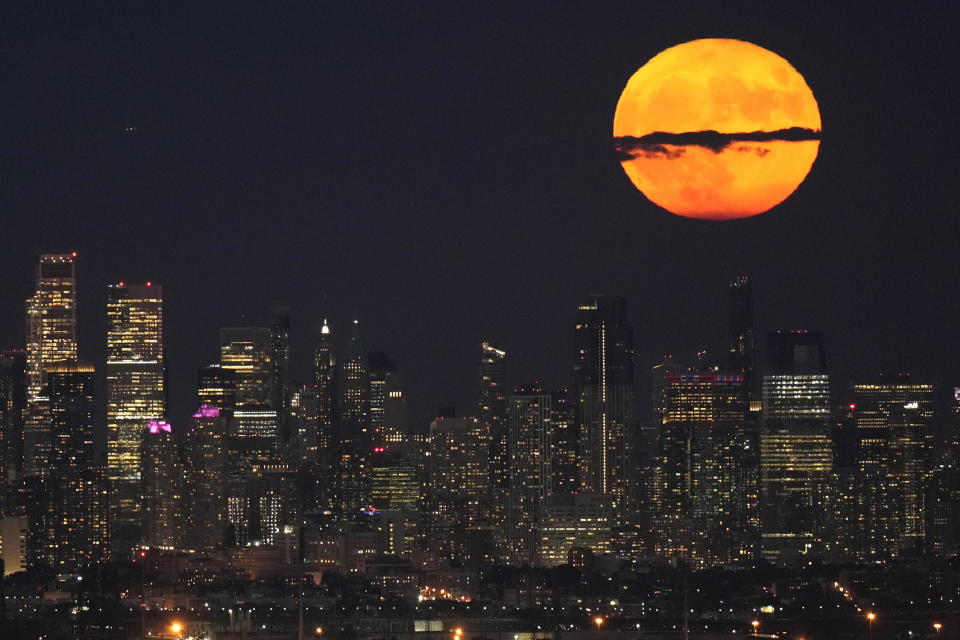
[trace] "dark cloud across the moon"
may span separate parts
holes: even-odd
[[[821,140],[821,131],[798,127],[792,127],[773,131],[762,131],[731,133],[722,133],[712,130],[679,133],[655,132],[638,137],[630,136],[615,137],[614,142],[617,155],[623,160],[628,160],[639,155],[675,158],[682,156],[682,147],[688,145],[704,147],[718,154],[735,142],[807,141]]]

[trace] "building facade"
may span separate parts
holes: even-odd
[[[111,495],[110,508],[111,543],[118,558],[123,557],[142,541],[141,466],[142,442],[151,420],[163,420],[166,416],[165,361],[163,332],[163,303],[161,287],[149,282],[141,285],[114,284],[107,287],[107,469]]]

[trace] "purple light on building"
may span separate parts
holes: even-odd
[[[217,407],[206,404],[202,404],[199,408],[196,413],[192,414],[194,418],[214,418],[220,416],[220,411]]]
[[[159,420],[153,419],[148,424],[148,429],[151,434],[157,434],[162,432],[171,433],[172,429],[171,425],[167,421],[163,420]]]

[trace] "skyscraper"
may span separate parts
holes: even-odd
[[[450,559],[467,557],[466,545],[468,531],[478,526],[482,518],[481,506],[488,493],[489,472],[488,467],[489,437],[484,424],[474,418],[439,417],[431,422],[428,438],[428,468],[425,492],[428,501],[425,507],[427,547],[439,557]]]
[[[288,453],[288,463],[292,469],[298,469],[302,470],[313,469],[318,463],[318,396],[316,386],[311,384],[301,386],[290,394],[290,427],[291,431],[287,449]]]
[[[66,571],[74,571],[86,563],[104,559],[107,555],[106,506],[106,491],[98,469],[94,462],[94,439],[93,424],[94,404],[93,391],[95,370],[92,365],[76,362],[67,362],[47,367],[45,378],[50,400],[50,412],[52,428],[55,438],[53,444],[53,463],[48,478],[46,527],[48,538],[46,558],[50,564]]]
[[[773,332],[768,337],[768,368],[762,383],[763,413],[760,440],[762,553],[771,562],[792,562],[807,554],[823,553],[823,530],[826,519],[827,492],[833,461],[830,387],[822,333],[803,330]]]
[[[538,544],[543,509],[553,491],[552,455],[555,414],[555,399],[553,394],[544,392],[538,384],[515,389],[508,399],[508,421],[510,433],[510,482],[507,504],[507,538],[510,550],[509,562],[516,565],[539,566]]]
[[[318,431],[317,438],[318,446],[324,461],[331,460],[330,449],[337,441],[336,419],[338,414],[337,395],[336,356],[328,323],[325,319],[320,332],[319,342],[314,355],[314,377],[317,393],[317,425]]]
[[[490,439],[489,462],[489,495],[486,500],[488,518],[498,539],[495,544],[499,555],[505,556],[506,543],[502,536],[506,526],[506,515],[505,508],[509,487],[509,430],[506,417],[506,404],[505,369],[506,351],[498,348],[489,342],[485,341],[480,344],[480,386],[479,419],[489,434]]]
[[[274,390],[274,366],[272,358],[275,351],[274,332],[271,327],[255,326],[242,326],[238,327],[224,327],[220,329],[221,367],[236,372],[236,405],[251,404],[269,404]]]
[[[186,515],[187,529],[185,533],[185,547],[204,553],[209,553],[224,544],[227,516],[226,465],[227,420],[218,407],[208,404],[202,404],[193,415],[190,429],[185,438],[186,467],[185,471],[187,504]]]
[[[147,546],[179,550],[183,541],[183,513],[184,469],[178,443],[174,436],[171,425],[165,420],[156,419],[150,421],[142,440],[142,451],[141,498],[143,530],[142,539]]]
[[[729,284],[729,314],[728,353],[728,367],[731,372],[743,375],[745,386],[754,393],[754,343],[753,292],[752,283],[749,276],[736,276]]]
[[[919,552],[924,549],[928,492],[930,488],[931,454],[932,447],[933,385],[911,382],[909,374],[881,376],[879,382],[853,384],[854,400],[853,413],[857,430],[857,465],[862,476],[866,506],[861,515],[863,529],[869,533],[857,555],[865,559],[895,557],[906,552]]]
[[[28,401],[35,399],[41,392],[46,381],[46,371],[48,367],[66,361],[77,360],[76,311],[77,307],[75,259],[76,253],[66,254],[44,254],[39,256],[36,267],[36,281],[35,294],[26,301],[26,322],[27,360],[26,364]]]
[[[382,446],[391,441],[398,444],[402,439],[404,435],[397,430],[401,425],[388,423],[386,411],[391,404],[391,394],[400,390],[402,396],[402,385],[400,379],[400,374],[396,366],[386,353],[380,352],[371,352],[368,357],[368,388],[367,392],[368,404],[368,416],[371,442],[376,446]]]
[[[76,254],[41,254],[37,260],[35,294],[26,301],[26,354],[27,404],[24,431],[24,471],[27,475],[40,476],[49,470],[51,445],[53,437],[50,428],[49,404],[45,391],[47,367],[77,359],[76,321],[77,297],[75,263]]]
[[[744,421],[747,407],[742,393],[743,375],[705,372],[668,374],[662,394],[663,403],[654,486],[655,520],[657,532],[656,552],[667,560],[680,559],[693,566],[714,566],[751,558],[751,533],[748,528],[746,466],[750,443],[744,434]]]
[[[585,473],[583,489],[612,495],[617,504],[623,502],[628,495],[630,445],[634,427],[633,368],[633,328],[626,316],[626,298],[595,296],[578,308],[576,326],[577,355],[574,388],[581,442],[581,459]],[[616,504],[613,512],[623,514],[627,510]]]
[[[23,444],[24,416],[26,409],[26,352],[21,350],[0,351],[0,442],[2,442],[2,462],[0,462],[0,487],[14,484],[23,470]]]
[[[358,439],[366,443],[370,442],[369,429],[369,404],[368,359],[360,334],[359,321],[354,319],[351,326],[351,335],[347,351],[342,361],[340,405],[341,415],[340,420],[341,440],[345,442]]]
[[[163,420],[166,416],[165,361],[163,334],[163,307],[161,287],[150,282],[140,285],[112,284],[107,289],[107,459],[111,496],[110,508],[111,542],[114,551],[121,557],[142,541],[141,510],[142,442],[151,420]]]
[[[233,415],[237,405],[237,375],[234,369],[223,368],[220,364],[212,364],[198,369],[198,401],[201,405],[206,404],[217,408],[225,418]]]
[[[290,356],[289,335],[290,323],[289,312],[285,309],[275,309],[271,312],[270,327],[270,338],[271,342],[270,357],[271,368],[269,402],[272,407],[276,410],[281,421],[285,420],[289,413]]]

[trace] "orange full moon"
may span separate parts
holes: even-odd
[[[700,39],[665,49],[636,71],[627,83],[617,104],[613,125],[614,142],[624,170],[635,186],[655,204],[679,216],[717,220],[747,217],[763,213],[789,197],[805,178],[819,151],[821,123],[817,102],[803,77],[783,57],[751,43],[730,39]]]

